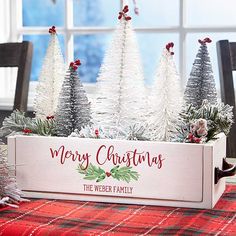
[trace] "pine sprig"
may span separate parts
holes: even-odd
[[[28,117],[25,116],[25,113],[17,110],[16,110],[12,112],[10,116],[5,118],[2,124],[2,126],[0,130],[0,137],[5,136],[15,132],[20,132],[24,129],[27,128],[31,130],[35,130],[36,128],[35,124],[32,122],[32,118]]]
[[[128,183],[132,180],[138,181],[139,176],[138,172],[132,170],[132,167],[128,167],[124,166],[125,167],[116,166],[111,169],[110,172],[104,172],[106,171],[99,167],[97,167],[91,163],[90,163],[88,167],[86,169],[81,165],[78,166],[77,171],[81,174],[85,175],[84,179],[89,180],[96,180],[96,182],[100,182],[104,180],[106,177],[110,177],[111,176],[119,181],[124,181]]]
[[[128,129],[127,135],[126,139],[129,140],[136,140],[145,141],[150,140],[150,137],[149,139],[147,134],[148,128],[148,124],[144,124],[136,123],[134,124],[129,126]]]
[[[49,119],[42,120],[42,119],[26,117],[25,113],[17,110],[14,110],[9,117],[6,117],[3,122],[2,126],[0,130],[0,137],[1,137],[12,134],[13,133],[20,133],[27,129],[30,130],[31,133],[46,136],[51,136],[55,135],[55,128],[56,124],[54,119],[52,118],[54,117],[49,117]]]
[[[43,120],[39,119],[35,119],[36,131],[37,134],[44,136],[52,136],[56,135],[56,131],[55,130],[56,124],[54,119],[49,119]]]
[[[79,165],[77,169],[79,173],[85,175],[84,179],[89,180],[96,180],[96,182],[100,182],[105,179],[106,175],[105,171],[99,167],[94,166],[91,162],[88,167],[85,170],[84,167],[81,165]]]
[[[116,179],[120,181],[121,180],[126,182],[129,183],[132,179],[137,181],[139,176],[138,172],[134,171],[132,171],[132,167],[128,167],[124,166],[125,167],[116,166],[110,170],[111,176]]]

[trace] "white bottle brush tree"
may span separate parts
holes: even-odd
[[[174,53],[172,50],[174,45],[172,42],[167,44],[163,51],[157,70],[156,79],[152,88],[152,92],[150,97],[151,105],[151,117],[150,121],[151,125],[151,135],[153,140],[166,141],[171,141],[173,136],[176,131],[177,126],[180,120],[179,114],[182,108],[183,100],[181,91],[180,80],[173,57]]]
[[[64,61],[56,32],[55,26],[52,26],[49,31],[51,37],[49,45],[45,56],[40,74],[39,79],[38,85],[36,89],[36,95],[34,105],[34,109],[36,113],[36,118],[46,119],[47,116],[50,116],[55,114],[58,102],[59,95],[64,77],[65,73],[65,68]]]
[[[129,10],[127,4],[120,13],[119,11],[119,24],[113,36],[110,46],[107,51],[97,81],[97,94],[96,99],[93,105],[93,116],[95,123],[102,126],[108,130],[123,128],[128,127],[133,124],[143,122],[146,116],[145,105],[146,100],[143,73],[136,37],[131,25],[131,17],[127,15]]]
[[[200,47],[196,56],[186,87],[184,94],[184,98],[187,105],[193,104],[191,105],[194,107],[199,108],[202,104],[203,100],[209,100],[207,101],[214,106],[217,102],[217,95],[215,82],[213,74],[212,67],[207,46],[207,43],[211,43],[212,42],[210,38],[206,38],[203,40],[198,40],[199,44],[200,42]]]
[[[57,110],[55,118],[56,122],[56,132],[58,136],[68,136],[76,130],[80,132],[81,128],[91,124],[90,103],[88,100],[86,93],[80,80],[77,71],[78,68],[81,64],[80,60],[76,60],[75,62],[71,62],[63,83]]]

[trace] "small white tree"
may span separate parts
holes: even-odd
[[[166,141],[171,141],[171,138],[177,127],[179,122],[179,114],[181,110],[183,102],[182,94],[181,93],[180,80],[173,57],[174,53],[171,51],[174,45],[173,43],[168,43],[163,51],[159,64],[156,76],[156,80],[152,88],[152,93],[150,98],[152,111],[151,118],[151,135],[153,140]]]
[[[92,107],[94,122],[106,129],[111,129],[120,127],[124,128],[136,123],[144,121],[146,116],[145,105],[146,100],[143,74],[141,62],[136,38],[130,22],[131,17],[127,15],[128,10],[128,6],[125,6],[123,10],[119,14],[119,24],[113,36],[110,46],[107,51],[97,81],[97,95],[94,103]]]
[[[36,117],[43,119],[50,115],[54,115],[56,111],[60,92],[64,77],[65,72],[65,68],[64,61],[56,32],[55,26],[51,27],[49,31],[51,37],[43,63],[39,78],[39,82],[36,91],[36,95],[34,103],[34,109],[36,113]]]

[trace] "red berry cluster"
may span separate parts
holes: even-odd
[[[46,119],[49,120],[54,119],[54,118],[53,114],[52,116],[47,116]]]
[[[32,130],[27,128],[26,128],[21,131],[25,134],[28,134],[32,133]]]
[[[69,67],[71,67],[69,68],[74,70],[74,71],[78,69],[78,68],[81,64],[81,62],[79,59],[74,62],[71,62]]]
[[[51,26],[53,27],[49,28],[49,33],[52,34],[56,34],[56,27],[55,26]]]
[[[200,143],[201,142],[201,138],[196,137],[191,133],[189,133],[188,138],[188,140],[192,143]]]
[[[172,42],[171,42],[166,45],[166,50],[167,48],[168,52],[170,52],[171,55],[174,55],[174,52],[170,50],[174,47],[174,43]]]
[[[132,20],[131,19],[131,18],[129,15],[128,17],[126,13],[129,11],[128,5],[125,5],[122,11],[120,12],[119,13],[118,19],[120,19],[118,20],[122,19],[123,16],[126,21]]]
[[[208,37],[202,40],[200,39],[197,41],[202,45],[207,44],[205,43],[210,43],[213,41]]]

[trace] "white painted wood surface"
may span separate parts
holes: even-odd
[[[16,165],[16,170],[17,182],[27,197],[38,197],[81,200],[140,204],[163,205],[185,207],[208,208],[212,208],[223,192],[225,188],[225,180],[221,179],[217,185],[214,184],[214,168],[222,166],[222,160],[225,156],[225,143],[226,139],[224,135],[220,135],[219,139],[213,142],[206,144],[192,144],[160,142],[93,139],[65,138],[26,136],[22,136],[10,137],[8,140],[9,162]],[[90,163],[103,169],[108,172],[117,164],[108,159],[114,155],[123,158],[119,166],[131,165],[132,169],[139,173],[139,177],[138,181],[132,180],[128,183],[123,181],[119,181],[111,176],[98,183],[93,180],[87,180],[83,179],[84,175],[78,173],[77,169],[78,165],[82,163],[86,165]],[[73,153],[86,154],[88,158],[85,158],[82,162],[77,160],[73,161],[69,151]],[[151,160],[157,160],[157,163],[150,164],[148,161],[148,154]],[[107,153],[110,147],[110,156],[107,159]],[[62,154],[62,145],[64,148],[64,157]],[[55,151],[59,151],[56,158]],[[140,163],[136,162],[140,156]],[[141,156],[146,156],[142,160]],[[135,161],[136,166],[132,165]]]

